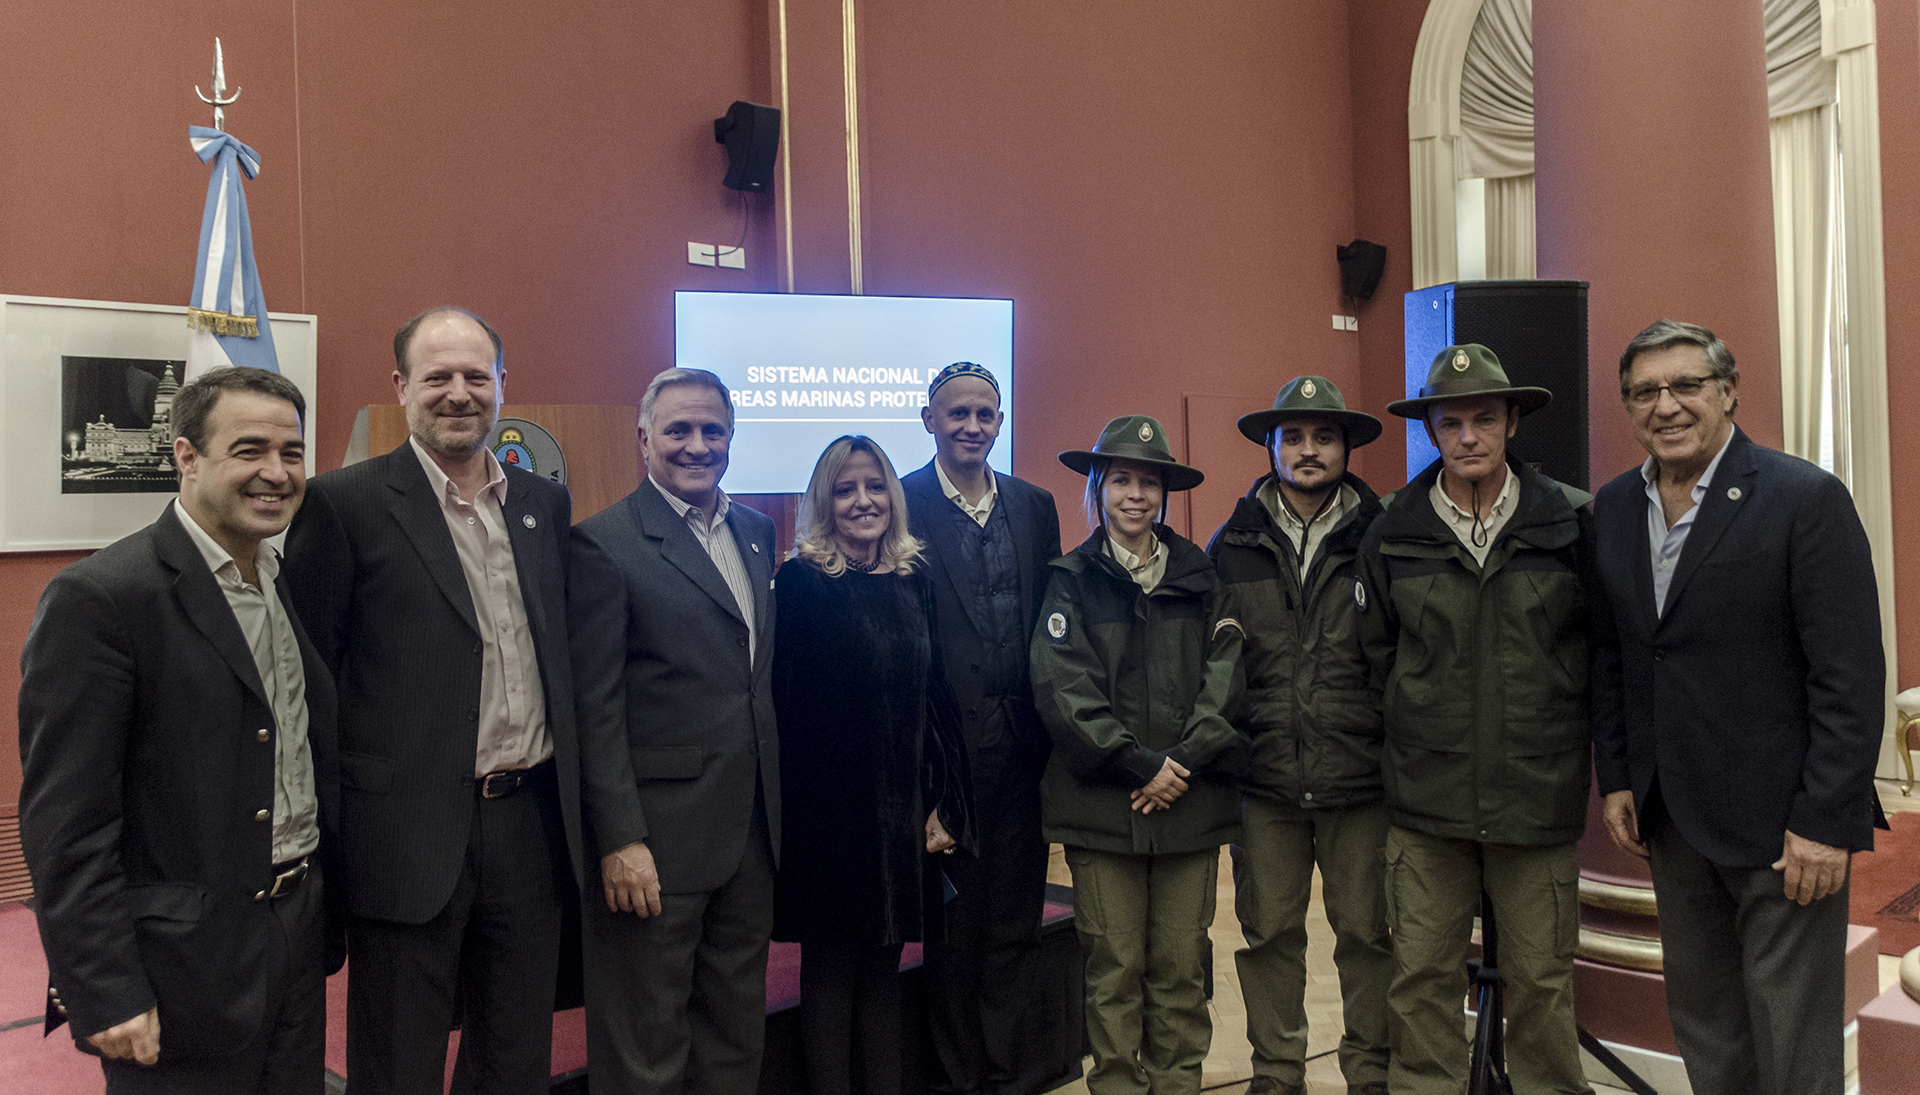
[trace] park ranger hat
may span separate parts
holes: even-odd
[[[1500,396],[1510,399],[1524,415],[1547,405],[1553,394],[1546,388],[1512,385],[1495,352],[1480,343],[1445,347],[1434,359],[1425,385],[1421,388],[1419,396],[1390,403],[1386,410],[1397,416],[1414,419],[1423,418],[1430,405],[1449,400],[1482,396]]]
[[[1308,417],[1328,419],[1337,423],[1345,430],[1348,448],[1357,448],[1376,440],[1383,431],[1382,423],[1372,415],[1347,409],[1342,393],[1331,381],[1323,377],[1309,375],[1295,378],[1280,388],[1270,410],[1251,413],[1238,418],[1238,429],[1248,439],[1265,446],[1273,429],[1289,419]]]
[[[1096,458],[1116,458],[1132,460],[1155,466],[1161,471],[1164,489],[1171,491],[1185,490],[1199,485],[1204,479],[1203,472],[1174,461],[1163,429],[1157,419],[1143,415],[1129,415],[1110,420],[1091,450],[1069,450],[1059,454],[1060,462],[1076,472],[1087,476]]]

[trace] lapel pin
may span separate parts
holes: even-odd
[[[1727,497],[1733,501],[1737,501],[1742,497],[1743,491],[1738,487],[1730,487],[1727,492]]]
[[[523,515],[523,523],[527,528],[532,529],[537,526],[537,521],[534,515],[530,514]]]
[[[760,552],[760,546],[756,543],[752,543],[750,546],[752,551],[756,554]]]

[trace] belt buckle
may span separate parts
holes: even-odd
[[[489,773],[482,779],[481,794],[484,799],[494,799],[504,797],[520,788],[522,774],[521,770],[505,770]]]
[[[293,867],[277,875],[267,895],[271,898],[278,898],[289,892],[307,877],[310,869],[310,857],[305,857]]]

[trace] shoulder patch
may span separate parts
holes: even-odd
[[[1223,617],[1216,622],[1212,634],[1216,638],[1222,631],[1230,628],[1241,635],[1244,640],[1245,634],[1244,629],[1236,619],[1231,617]]]
[[[1362,579],[1354,577],[1354,599],[1357,611],[1363,613],[1368,610],[1368,598],[1365,584]]]
[[[1046,622],[1047,631],[1051,640],[1057,643],[1065,640],[1068,633],[1068,624],[1067,619],[1063,613],[1056,611],[1049,615]]]

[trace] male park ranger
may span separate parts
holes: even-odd
[[[1222,580],[1223,615],[1238,619],[1247,633],[1242,653],[1254,761],[1243,786],[1245,836],[1234,848],[1236,908],[1247,944],[1236,955],[1253,1055],[1252,1095],[1298,1095],[1305,1090],[1307,908],[1315,866],[1319,866],[1342,991],[1345,1029],[1338,1053],[1343,1073],[1354,1095],[1384,1095],[1388,1060],[1385,997],[1394,970],[1386,923],[1381,855],[1388,827],[1380,773],[1381,715],[1368,688],[1368,662],[1360,641],[1355,569],[1361,539],[1382,508],[1373,490],[1346,468],[1350,451],[1381,436],[1376,417],[1348,409],[1336,385],[1322,376],[1301,376],[1281,387],[1271,409],[1246,415],[1238,423],[1241,434],[1269,450],[1272,472],[1258,479],[1208,546]]]
[[[1593,537],[1587,494],[1552,481],[1512,458],[1506,448],[1522,417],[1552,399],[1547,389],[1513,385],[1492,350],[1471,344],[1446,348],[1436,357],[1420,396],[1389,404],[1390,413],[1422,420],[1442,457],[1389,499],[1362,546],[1363,631],[1384,713],[1383,777],[1391,826],[1386,843],[1387,896],[1397,972],[1388,996],[1391,1050],[1389,1088],[1397,1095],[1457,1095],[1467,1083],[1468,1054],[1461,1023],[1468,946],[1483,890],[1493,902],[1507,1003],[1507,1060],[1516,1091],[1587,1095],[1574,1022],[1571,976],[1577,933],[1578,840],[1584,828],[1589,783],[1587,571]]]

